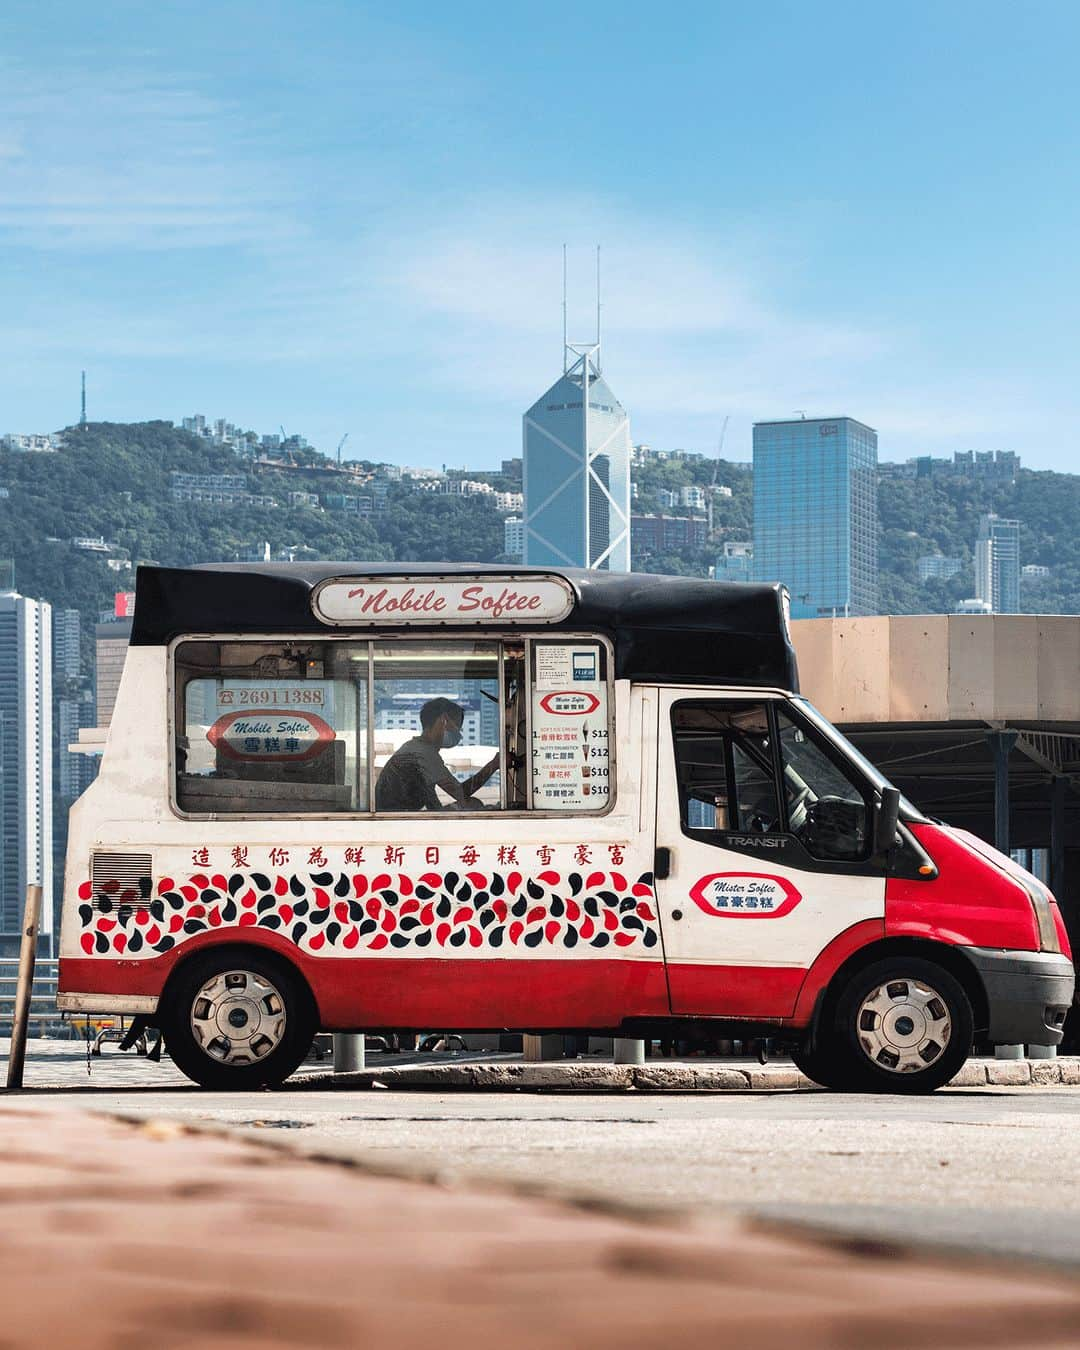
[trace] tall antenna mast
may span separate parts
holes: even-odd
[[[601,294],[600,271],[600,247],[599,243],[596,247],[596,369],[599,374],[601,367]]]
[[[564,376],[568,371],[568,331],[567,308],[567,246],[564,242],[563,249],[563,281],[562,304],[564,363]]]
[[[85,427],[87,424],[86,399],[86,373],[84,369],[81,373],[81,412],[79,425]]]

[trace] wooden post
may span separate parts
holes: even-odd
[[[22,1088],[26,1045],[36,958],[36,949],[42,897],[42,886],[31,883],[27,889],[14,1011],[11,1043],[9,1053],[7,1080],[7,1088]]]

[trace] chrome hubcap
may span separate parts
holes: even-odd
[[[858,1039],[867,1057],[879,1067],[894,1073],[917,1073],[937,1062],[946,1049],[952,1034],[951,1018],[945,1001],[933,987],[919,980],[896,979],[875,988],[865,997],[859,1008],[857,1020]]]
[[[279,991],[268,978],[249,971],[238,970],[220,973],[205,983],[193,999],[190,1023],[195,1040],[207,1055],[218,1062],[235,1065],[250,1063],[263,1059],[281,1043],[285,1031],[286,1017],[284,1002]]]

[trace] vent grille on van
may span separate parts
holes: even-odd
[[[94,908],[108,913],[124,905],[130,905],[138,909],[148,908],[152,894],[152,855],[129,853],[96,853],[91,857],[91,877]]]

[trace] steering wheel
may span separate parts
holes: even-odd
[[[789,825],[793,833],[798,833],[807,823],[808,810],[813,793],[811,787],[807,786],[790,801],[788,808]]]

